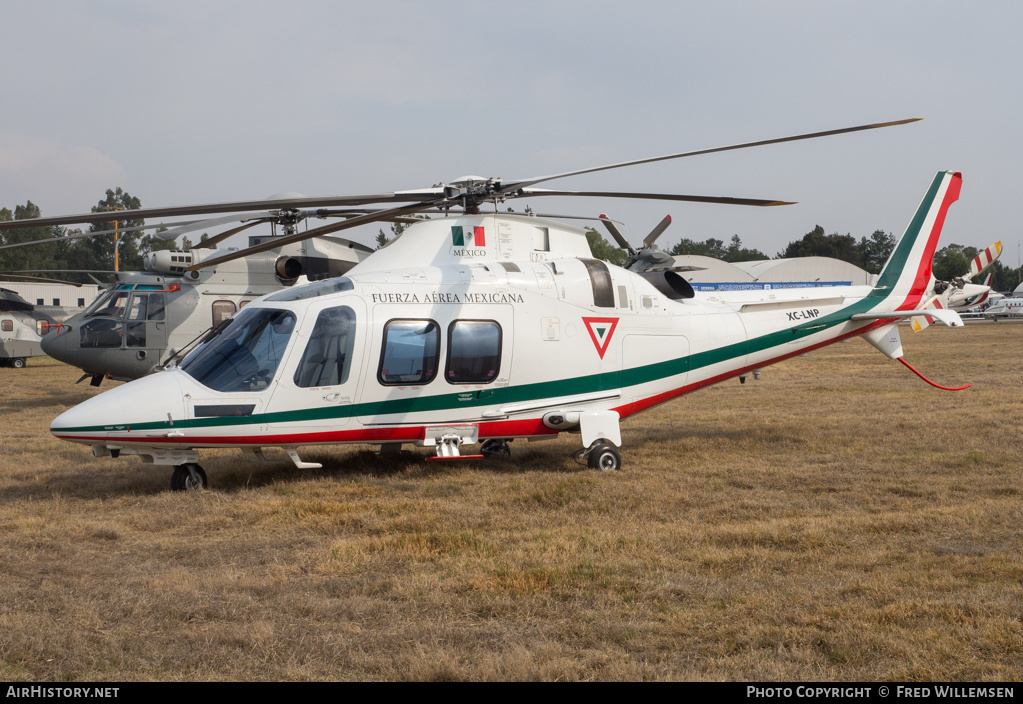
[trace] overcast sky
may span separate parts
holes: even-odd
[[[287,190],[313,195],[381,192],[429,186],[467,174],[521,178],[682,151],[909,117],[926,118],[913,125],[635,167],[543,184],[548,187],[635,190],[784,199],[799,204],[770,209],[647,201],[537,201],[536,212],[615,216],[636,244],[668,212],[675,223],[660,240],[665,248],[682,237],[730,239],[732,235],[772,256],[816,226],[861,238],[879,228],[900,235],[936,171],[950,169],[963,172],[963,195],[950,211],[941,244],[1005,244],[1003,264],[1018,267],[1021,236],[1016,220],[1023,106],[1022,4],[1006,2],[602,2],[598,1],[360,2],[179,0],[170,2],[39,1],[5,4],[0,63],[5,107],[0,125],[0,207],[35,202],[47,216],[86,212],[112,187],[120,186],[150,207],[261,198]],[[352,237],[369,242],[376,226]]]

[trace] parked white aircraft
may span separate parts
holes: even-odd
[[[996,321],[1000,318],[1007,318],[1023,316],[1023,298],[1004,297],[983,312],[984,317]]]

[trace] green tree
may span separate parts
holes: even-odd
[[[0,270],[62,269],[67,267],[66,256],[67,242],[45,242],[35,245],[0,250]],[[16,244],[60,237],[65,233],[65,229],[54,226],[5,231],[0,230],[0,245]],[[9,221],[17,221],[42,217],[38,206],[29,201],[23,206],[16,206],[13,212],[7,208],[0,209],[0,222]],[[77,277],[46,273],[45,276],[76,280]]]
[[[92,212],[111,212],[111,220],[92,224],[88,232],[100,232],[114,229],[116,219],[118,230],[145,224],[143,219],[131,219],[129,214],[118,212],[142,208],[140,200],[117,187],[106,191],[106,197],[92,208]],[[74,268],[110,270],[114,269],[115,236],[111,234],[84,238],[77,240],[69,252],[76,264]],[[142,256],[139,246],[139,231],[120,233],[117,261],[119,270],[141,270],[143,265]]]
[[[855,239],[850,234],[842,235],[835,233],[826,236],[823,226],[817,225],[813,230],[805,234],[803,238],[789,243],[785,250],[778,254],[776,258],[791,258],[816,256],[836,258],[863,268],[863,260]]]
[[[993,290],[1003,292],[1010,292],[1020,285],[1023,273],[1020,268],[1009,268],[1003,265],[1001,261],[995,261],[988,270],[992,275],[991,286]],[[978,277],[975,283],[982,283],[982,277]]]
[[[392,236],[388,237],[381,227],[378,231],[375,240],[378,250],[401,235],[412,223],[398,222],[393,222],[390,227]],[[422,214],[415,214],[408,216],[416,219],[425,220],[430,219],[428,215]]]
[[[725,253],[724,261],[731,263],[758,260],[766,260],[771,258],[759,250],[743,247],[741,239],[736,233],[731,239],[729,246]]]
[[[966,247],[956,244],[950,244],[936,252],[933,261],[933,274],[936,279],[946,281],[967,275],[969,271],[971,260],[978,255],[978,250],[973,247]]]
[[[586,228],[586,237],[592,253],[596,258],[615,265],[623,267],[629,262],[629,256],[627,252],[608,242],[597,231],[592,228]]]
[[[858,246],[864,269],[869,272],[875,274],[879,273],[890,256],[895,246],[896,240],[894,236],[879,229],[874,231],[869,238],[861,238]]]
[[[712,257],[712,258],[724,260],[728,253],[723,241],[713,238],[709,238],[703,242],[697,242],[688,238],[683,238],[669,250],[669,254],[674,256],[687,255],[695,255]]]

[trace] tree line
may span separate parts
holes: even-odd
[[[44,240],[53,240],[34,245],[0,250],[0,278],[4,273],[39,269],[41,277],[76,282],[90,281],[88,273],[66,273],[70,270],[89,272],[105,282],[110,279],[109,273],[117,269],[124,271],[143,270],[143,257],[151,251],[191,247],[192,243],[185,236],[179,241],[166,241],[153,234],[145,234],[140,230],[97,236],[81,236],[116,229],[120,231],[145,225],[144,220],[130,217],[130,211],[141,208],[141,200],[118,187],[106,191],[104,198],[91,208],[92,213],[111,212],[110,220],[92,224],[85,230],[60,226],[29,228],[14,230],[0,230],[0,246]],[[0,208],[0,228],[3,222],[16,221],[42,217],[41,208],[29,201],[12,209],[6,207]]]
[[[772,258],[779,259],[816,256],[833,258],[848,262],[873,274],[879,274],[895,246],[896,240],[894,235],[879,229],[858,241],[850,234],[841,235],[837,233],[827,234],[822,226],[818,225],[799,239],[792,241]],[[712,237],[700,242],[685,237],[666,251],[673,256],[686,255],[701,255],[731,263],[773,259],[759,250],[745,247],[739,235],[733,235],[729,243]],[[950,244],[936,251],[933,264],[933,273],[937,279],[946,281],[969,274],[970,261],[982,251],[978,247]],[[611,263],[622,265],[628,262],[628,253],[608,242],[594,229],[588,228],[587,236],[595,256]],[[992,273],[992,288],[997,291],[1013,291],[1021,282],[1021,268],[1008,268],[1001,261],[997,261],[984,273]],[[975,283],[982,283],[979,276]]]

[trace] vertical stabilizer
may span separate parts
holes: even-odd
[[[932,285],[932,261],[949,206],[958,199],[962,181],[960,172],[944,171],[937,174],[928,189],[915,214],[896,246],[880,275],[871,296],[887,298],[894,306],[893,310],[913,310],[922,304]]]

